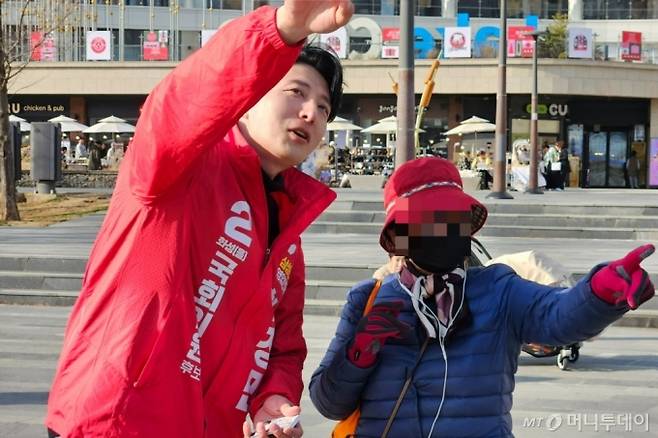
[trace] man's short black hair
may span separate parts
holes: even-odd
[[[342,66],[338,57],[323,48],[315,46],[308,45],[305,46],[297,59],[296,63],[306,64],[316,69],[325,80],[328,86],[330,102],[330,113],[328,119],[329,122],[334,119],[340,106],[342,98],[343,75]]]

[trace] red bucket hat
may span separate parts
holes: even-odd
[[[384,204],[386,212],[385,224],[380,235],[380,244],[387,252],[392,253],[395,249],[393,243],[390,239],[386,230],[393,222],[397,214],[418,211],[471,211],[471,235],[475,234],[484,224],[488,213],[486,207],[470,195],[464,193],[462,181],[458,170],[454,164],[446,159],[435,157],[424,157],[407,162],[394,171],[384,188]]]

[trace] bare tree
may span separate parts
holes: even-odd
[[[25,0],[19,21],[14,28],[14,33],[10,35],[2,20],[5,15],[0,13],[0,221],[15,220],[21,220],[17,206],[14,167],[14,151],[10,141],[9,132],[8,83],[14,77],[24,69],[28,61],[20,61],[16,58],[17,48],[20,47],[23,36],[25,14],[32,0]],[[7,1],[0,1],[0,7],[7,7]]]
[[[21,220],[16,202],[16,195],[14,159],[14,151],[10,140],[8,96],[9,83],[26,68],[31,59],[34,52],[39,50],[51,38],[53,33],[68,30],[70,27],[66,20],[74,12],[73,1],[62,0],[39,2],[32,0],[15,0],[11,2],[4,0],[0,0],[0,59],[0,222],[11,220]],[[40,36],[36,41],[31,38],[32,23],[35,15],[39,18],[37,24]],[[10,15],[6,13],[10,7],[14,11],[19,11],[12,22],[2,22]],[[48,9],[49,14],[42,12],[38,13],[39,9]]]

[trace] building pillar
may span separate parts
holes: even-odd
[[[80,123],[87,124],[87,114],[86,101],[84,97],[80,96],[71,96],[69,102],[69,106],[70,108],[68,116],[72,117],[79,121]]]
[[[442,0],[442,8],[441,10],[443,19],[444,18],[456,18],[458,9],[457,6],[457,0]]]
[[[448,96],[448,129],[451,129],[457,126],[462,121],[463,107],[462,99],[457,96]],[[455,151],[455,144],[460,142],[461,137],[456,135],[448,137],[447,147],[448,149],[448,160],[455,162],[459,159],[458,155],[459,151]]]
[[[654,98],[655,99],[651,99],[650,105],[649,130],[649,138],[658,138],[658,99]]]
[[[568,17],[569,21],[578,21],[583,20],[583,0],[568,0]]]

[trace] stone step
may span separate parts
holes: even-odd
[[[318,217],[317,221],[338,222],[354,222],[373,223],[384,224],[385,216],[384,212],[370,211],[346,210],[328,210]]]
[[[0,288],[13,289],[56,290],[78,290],[81,288],[83,273],[60,273],[52,272],[20,271],[0,271]]]
[[[73,305],[78,296],[78,291],[56,290],[32,289],[18,289],[0,288],[0,304],[34,305],[57,306],[69,306]]]
[[[532,226],[527,225],[522,226],[486,224],[479,233],[480,236],[511,237],[556,238],[599,239],[648,240],[658,240],[658,228],[647,229],[625,228],[568,227]],[[381,231],[381,224],[377,223],[316,221],[308,228],[307,232],[314,233],[323,233],[334,234],[338,233],[351,234],[365,234],[378,235]]]
[[[532,214],[507,214],[496,213],[488,215],[487,225],[533,226],[552,227],[561,228],[566,227],[579,228],[626,228],[638,230],[643,229],[650,231],[658,229],[658,218],[643,216],[592,216],[586,215]]]
[[[564,215],[609,216],[630,216],[653,217],[658,218],[658,206],[631,206],[609,205],[549,204],[527,204],[513,203],[507,204],[502,202],[490,203],[484,202],[490,214],[532,214],[541,215],[545,214]],[[374,212],[384,212],[383,200],[342,200],[338,199],[328,208],[327,212],[338,211],[349,211],[347,210]]]
[[[658,228],[658,218],[646,216],[594,216],[590,215],[536,214],[493,213],[488,216],[487,225],[539,226],[561,228],[567,227],[582,228],[624,228],[653,230]],[[319,217],[317,222],[345,222],[383,224],[386,216],[383,212],[341,210],[332,210],[324,213]]]
[[[78,273],[83,273],[87,262],[87,258],[67,258],[44,256],[36,256],[10,255],[4,254],[0,256],[0,271],[21,271],[65,273],[73,272]]]

